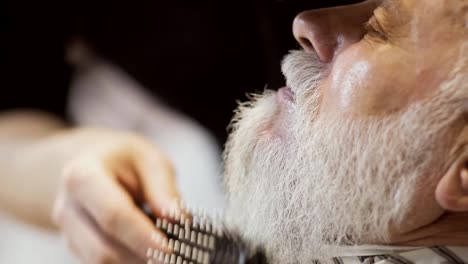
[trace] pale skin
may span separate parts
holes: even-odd
[[[158,232],[135,204],[133,200],[146,201],[158,215],[179,197],[170,163],[156,147],[136,135],[116,131],[80,128],[66,128],[60,121],[49,115],[31,112],[17,112],[0,114],[0,207],[29,223],[58,230],[64,235],[71,249],[83,263],[130,263],[143,261],[147,247],[163,248],[151,240],[151,234]],[[389,0],[381,7],[382,1],[371,0],[355,5],[326,9],[305,11],[296,17],[293,28],[293,34],[306,51],[317,52],[323,62],[328,65],[321,96],[320,111],[332,112],[352,118],[373,115],[384,115],[403,108],[409,104],[430,94],[447,78],[457,59],[460,47],[468,38],[465,22],[468,0]],[[400,245],[468,245],[468,131],[464,122],[453,140],[456,149],[449,169],[440,178],[439,186],[434,190],[435,202],[424,205],[414,221],[419,224],[403,228],[404,232],[395,233],[392,243]],[[364,26],[367,20],[371,29]]]
[[[317,53],[326,66],[324,83],[320,86],[321,98],[320,111],[340,115],[344,118],[359,118],[369,116],[384,116],[403,109],[411,103],[431,95],[449,75],[458,60],[461,47],[468,39],[467,19],[468,0],[396,0],[380,1],[370,0],[358,4],[333,8],[304,11],[295,18],[293,29],[294,36],[306,51]],[[453,138],[448,139],[453,146],[453,157],[450,157],[451,166],[444,175],[439,175],[440,179],[437,189],[433,191],[434,201],[422,204],[415,213],[412,225],[402,226],[393,234],[392,243],[398,245],[468,245],[468,149],[466,145],[468,140],[467,120],[463,120],[454,131]]]
[[[0,208],[27,222],[46,228],[58,230],[63,234],[70,249],[83,263],[144,263],[147,248],[152,247],[164,250],[168,249],[152,240],[153,233],[162,236],[148,217],[144,215],[136,204],[140,202],[147,202],[156,214],[162,215],[164,210],[171,210],[179,197],[176,187],[174,173],[170,163],[152,144],[133,134],[102,129],[80,128],[67,128],[58,120],[46,114],[30,112],[3,113],[0,117],[0,143],[1,147],[0,172],[0,185],[2,189],[0,193]]]

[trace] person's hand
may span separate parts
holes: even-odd
[[[52,218],[63,233],[69,247],[78,258],[84,263],[144,263],[146,252],[149,247],[168,252],[167,243],[162,242],[164,236],[141,210],[137,204],[146,202],[155,214],[161,216],[165,210],[169,210],[176,205],[179,197],[176,188],[174,173],[170,163],[154,146],[140,138],[129,134],[112,134],[98,139],[93,147],[86,147],[64,167]]]

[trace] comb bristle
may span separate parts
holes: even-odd
[[[184,239],[185,231],[184,229],[180,229],[179,232],[179,237],[178,235],[179,240],[183,240]]]
[[[187,245],[186,248],[185,254],[186,258],[189,258],[190,259],[191,250],[191,246]]]
[[[152,240],[171,251],[171,253],[167,254],[160,250],[151,248],[147,249],[147,264],[250,264],[266,264],[266,262],[250,261],[241,261],[247,257],[247,248],[241,240],[225,231],[220,211],[214,211],[213,214],[208,214],[207,211],[183,205],[178,208],[191,208],[183,212],[191,212],[190,216],[184,213],[180,213],[174,209],[163,211],[161,217],[157,217],[150,215],[155,223],[155,227],[163,232],[165,236],[157,232],[152,235]]]
[[[168,223],[167,229],[167,233],[170,234],[174,233],[173,232],[173,224],[172,223]]]
[[[174,254],[171,254],[170,260],[170,264],[176,264],[176,257],[178,257]]]
[[[190,242],[193,244],[197,243],[196,242],[196,232],[197,231],[193,230],[191,232],[190,238]]]

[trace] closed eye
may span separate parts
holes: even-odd
[[[387,36],[386,35],[375,16],[373,16],[369,21],[365,23],[365,29],[367,33],[366,35],[371,37],[378,38],[382,40],[387,40]]]

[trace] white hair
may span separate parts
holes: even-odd
[[[465,46],[461,59],[450,78],[433,96],[410,105],[398,112],[381,118],[345,119],[340,116],[318,112],[321,66],[315,54],[292,52],[283,62],[283,71],[290,87],[294,87],[297,107],[291,111],[289,123],[283,128],[287,131],[278,136],[267,131],[276,109],[274,93],[268,91],[264,94],[253,96],[252,101],[241,105],[231,126],[232,131],[226,146],[225,157],[225,182],[229,203],[227,215],[232,227],[238,229],[245,239],[264,246],[271,263],[309,263],[314,259],[331,257],[334,253],[325,249],[329,246],[389,242],[392,234],[405,231],[398,228],[420,224],[412,221],[419,218],[417,207],[423,201],[427,201],[426,210],[442,211],[435,203],[434,190],[439,177],[446,168],[450,151],[452,135],[457,133],[455,125],[466,112],[467,92],[467,50]]]

